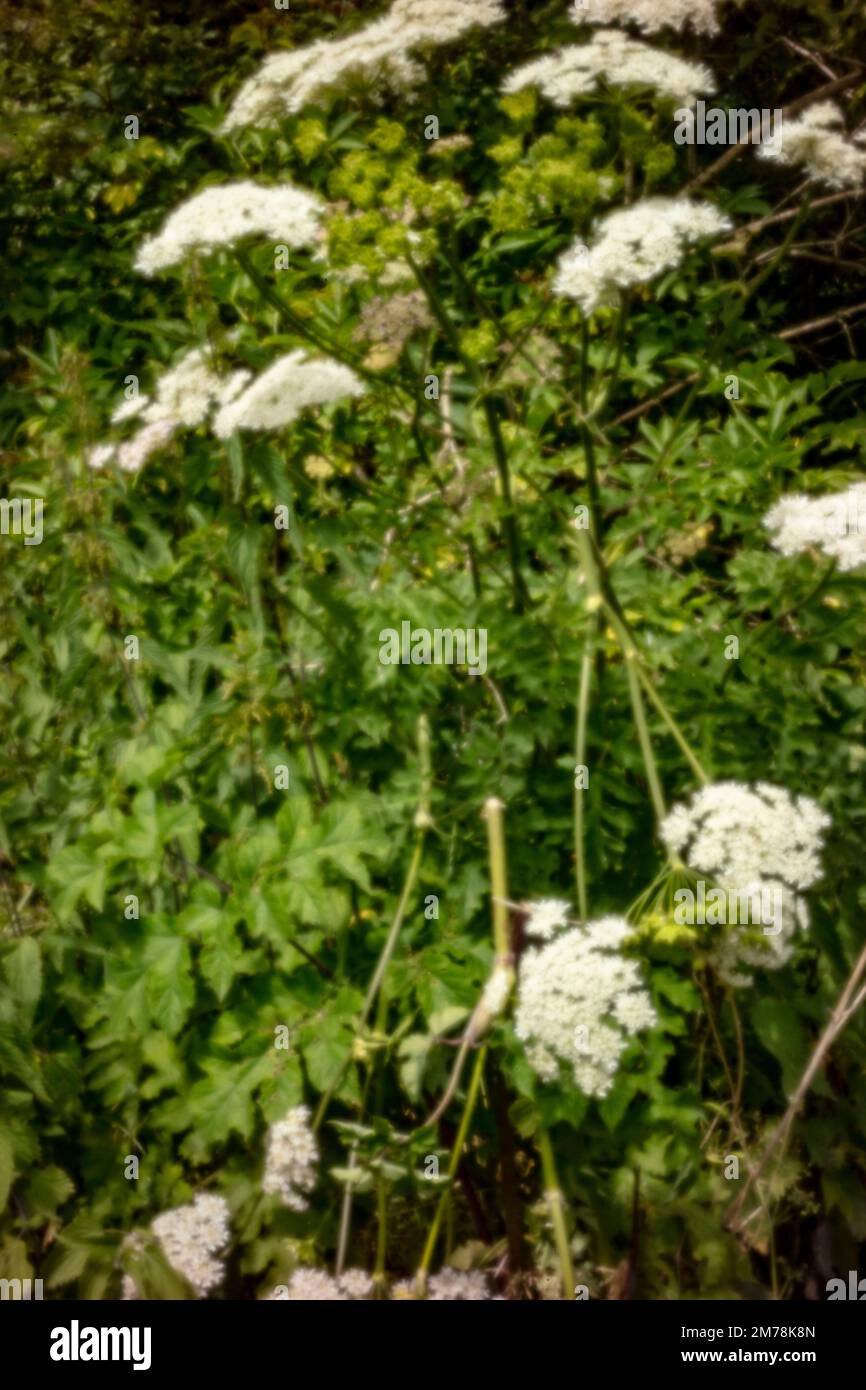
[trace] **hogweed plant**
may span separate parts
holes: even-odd
[[[89,1213],[63,1227],[48,1278],[110,1296],[221,1296],[273,1299],[571,1297],[577,1276],[599,1297],[617,1285],[639,1199],[658,1216],[641,1254],[644,1284],[660,1297],[709,1261],[708,1290],[738,1290],[787,1200],[762,1158],[764,1113],[793,1089],[822,1016],[815,1005],[792,1014],[783,995],[810,969],[828,1000],[855,939],[851,893],[828,886],[813,937],[803,902],[852,809],[807,703],[809,734],[753,738],[757,706],[804,641],[813,696],[841,719],[862,710],[855,667],[838,686],[815,673],[858,616],[861,517],[830,523],[862,486],[835,460],[836,493],[786,494],[800,431],[823,440],[816,398],[855,379],[788,387],[774,299],[821,197],[862,184],[866,149],[832,101],[805,102],[738,186],[723,168],[696,171],[674,139],[674,110],[719,92],[708,43],[724,5],[653,0],[548,6],[518,26],[499,0],[400,0],[361,27],[272,53],[222,108],[200,113],[220,170],[150,227],[130,262],[174,306],[146,364],[119,361],[110,424],[89,434],[77,460],[74,559],[84,587],[74,645],[54,654],[72,681],[86,652],[119,702],[114,749],[99,797],[64,762],[62,831],[29,845],[9,886],[10,914],[52,913],[45,966],[65,976],[79,959],[101,990],[70,984],[63,1008],[84,1038],[54,1057],[59,1077],[83,1049],[99,1049],[89,1083],[113,1109],[118,1144],[143,1153],[137,1190],[104,1181]],[[674,895],[701,877],[721,894],[781,894],[781,931],[677,922]],[[382,639],[411,621],[424,633],[482,630],[490,645],[483,667],[378,658]],[[21,1027],[33,1024],[41,928],[24,926],[6,958]],[[721,1227],[731,1152],[754,1177],[760,1215],[739,1243]],[[817,587],[799,553],[818,550],[832,561]],[[787,111],[788,92],[763,91],[760,106]],[[55,1166],[49,1183],[61,1205],[70,1180]],[[52,1082],[21,1076],[39,1104]],[[748,1098],[749,1045],[762,1059]],[[662,1251],[688,1250],[676,1274]]]

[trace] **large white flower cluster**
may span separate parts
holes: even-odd
[[[795,797],[785,788],[761,782],[753,786],[729,780],[704,786],[695,793],[689,802],[676,805],[662,823],[659,831],[667,847],[680,855],[691,868],[713,876],[722,888],[738,889],[753,880],[774,879],[800,891],[814,884],[821,872],[820,854],[823,847],[822,832],[831,822],[815,801],[805,796]]]
[[[831,100],[810,106],[799,118],[783,122],[778,139],[759,147],[758,156],[788,165],[802,164],[808,176],[835,188],[859,187],[866,173],[866,132],[858,133],[850,140],[845,137],[842,111]]]
[[[152,1223],[152,1229],[169,1263],[190,1285],[199,1297],[203,1297],[223,1279],[224,1264],[214,1256],[228,1243],[230,1234],[228,1205],[222,1197],[210,1194],[197,1194],[191,1204],[170,1210],[158,1216]]]
[[[664,28],[683,29],[687,24],[697,33],[714,34],[719,28],[715,12],[716,0],[574,0],[571,11],[571,19],[578,24],[633,23],[645,32],[654,32]]]
[[[284,1205],[296,1211],[307,1209],[306,1195],[316,1184],[316,1170],[319,1156],[315,1137],[310,1126],[310,1113],[308,1107],[301,1105],[290,1110],[283,1120],[271,1126],[268,1137],[262,1188],[265,1193],[279,1196]]]
[[[212,406],[220,407],[232,401],[250,379],[250,371],[240,370],[223,377],[210,368],[205,353],[200,349],[193,349],[158,379],[152,396],[138,395],[123,401],[111,417],[113,424],[121,424],[132,418],[142,420],[142,427],[128,440],[119,444],[100,444],[90,451],[87,462],[91,469],[98,470],[114,459],[122,472],[137,473],[152,454],[166,445],[179,427],[193,428],[204,422]]]
[[[332,359],[322,358],[308,359],[303,350],[295,350],[278,359],[230,402],[222,407],[215,417],[213,429],[217,437],[226,438],[237,430],[275,429],[293,422],[305,408],[332,403],[342,398],[361,396],[365,389],[362,381],[346,366]]]
[[[852,485],[842,493],[813,497],[801,494],[791,494],[778,500],[764,517],[764,525],[771,533],[771,544],[786,557],[815,547],[836,561],[841,571],[848,571],[866,565],[866,481]]]
[[[609,1089],[630,1035],[653,1025],[657,1018],[636,962],[623,957],[617,949],[633,930],[627,922],[619,917],[608,917],[566,930],[543,946],[525,951],[520,963],[514,1033],[526,1043],[527,1059],[542,1079],[551,1083],[558,1078],[560,1062],[571,1066],[577,1086],[588,1095],[602,1097]]]
[[[688,802],[676,805],[659,827],[663,842],[693,870],[707,875],[721,888],[747,897],[778,895],[783,908],[779,934],[767,935],[758,928],[729,929],[715,956],[715,963],[730,984],[751,984],[751,977],[737,972],[741,964],[777,970],[790,960],[795,929],[809,922],[805,903],[799,895],[820,877],[823,833],[831,821],[814,800],[805,796],[794,797],[786,788],[758,782],[754,787],[732,781],[705,785]]]
[[[685,247],[705,237],[716,235],[730,228],[730,221],[713,205],[703,202],[696,203],[685,197],[670,198],[651,197],[609,214],[602,219],[591,248],[577,241],[560,259],[553,286],[554,292],[577,300],[587,315],[610,301],[619,290],[650,281],[663,271],[679,265]]]
[[[319,40],[301,49],[273,55],[240,90],[222,127],[227,131],[295,113],[310,103],[319,102],[357,76],[381,80],[402,91],[416,85],[422,72],[410,54],[419,47],[452,42],[473,27],[494,25],[505,17],[501,0],[397,0],[385,15],[343,39]]]
[[[294,248],[312,244],[317,240],[323,205],[315,197],[290,185],[263,186],[250,181],[238,181],[204,189],[176,208],[168,217],[160,232],[141,244],[134,263],[136,270],[149,276],[181,261],[192,251],[210,252],[254,235]]]
[[[136,474],[154,451],[165,446],[180,427],[192,428],[204,422],[212,410],[217,411],[210,425],[215,436],[225,439],[238,429],[273,429],[293,422],[304,408],[331,403],[344,397],[362,395],[365,388],[359,378],[347,367],[331,359],[310,359],[299,349],[278,359],[255,380],[246,368],[221,376],[210,368],[204,351],[195,348],[159,378],[152,396],[142,395],[124,401],[114,412],[111,423],[120,424],[133,417],[143,421],[142,427],[128,440],[119,444],[101,444],[88,451],[87,462],[91,469],[100,470],[114,459],[122,471]]]
[[[600,80],[623,87],[632,85],[653,88],[661,95],[684,105],[692,105],[700,94],[714,91],[714,77],[707,67],[665,53],[615,30],[604,30],[594,35],[590,43],[582,46],[570,46],[524,65],[509,76],[503,85],[505,93],[512,93],[534,85],[557,106],[566,107],[576,98],[592,91]]]

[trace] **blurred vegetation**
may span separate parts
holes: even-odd
[[[594,386],[608,382],[613,320],[601,317],[585,345],[574,306],[558,305],[534,331],[554,258],[624,191],[674,193],[715,154],[672,145],[670,108],[613,90],[577,113],[498,94],[502,75],[539,49],[574,40],[561,3],[509,5],[509,23],[427,59],[428,84],[412,96],[308,110],[271,132],[216,135],[227,102],[265,54],[367,22],[370,6],[93,0],[72,6],[0,3],[3,372],[0,454],[5,494],[46,498],[44,542],[28,550],[2,538],[0,812],[1,1277],[44,1276],[52,1297],[116,1298],[128,1254],[122,1238],[204,1185],[228,1196],[236,1235],[225,1296],[255,1298],[301,1262],[334,1261],[349,1146],[358,1169],[350,1261],[372,1269],[380,1232],[377,1190],[387,1186],[386,1269],[397,1278],[415,1269],[439,1192],[423,1179],[424,1158],[454,1142],[458,1103],[434,1131],[422,1124],[446,1083],[458,1035],[491,968],[485,804],[491,794],[505,801],[511,900],[572,895],[575,702],[588,638],[597,642],[585,816],[591,916],[626,911],[658,874],[661,859],[619,644],[588,609],[570,521],[588,486],[587,444],[573,408],[584,350]],[[518,1210],[524,1251],[509,1244],[514,1290],[532,1293],[557,1265],[534,1140],[541,1122],[552,1134],[578,1276],[603,1298],[631,1259],[641,1297],[816,1297],[833,1271],[858,1268],[866,1239],[864,1019],[851,1023],[816,1082],[745,1247],[723,1229],[727,1157],[758,1158],[863,944],[864,590],[859,575],[820,577],[813,559],[785,560],[768,548],[760,518],[781,492],[840,488],[862,471],[864,437],[860,215],[857,200],[813,208],[798,238],[812,254],[786,257],[740,314],[737,289],[766,266],[785,234],[777,225],[694,260],[634,298],[597,455],[605,564],[666,702],[714,780],[763,778],[816,797],[834,820],[810,929],[790,967],[735,995],[709,969],[709,938],[678,935],[663,904],[642,916],[637,941],[660,1017],[602,1103],[536,1082],[506,1022],[495,1026],[486,1087],[454,1198],[447,1241],[456,1261],[493,1263],[505,1249],[504,1211]],[[371,282],[346,288],[300,257],[279,281],[279,294],[348,351],[406,232],[394,212],[411,207],[460,348],[435,325],[367,362],[404,383],[447,374],[461,470],[382,394],[226,448],[199,430],[130,479],[84,465],[131,373],[146,385],[178,354],[229,328],[256,368],[299,342],[230,254],[152,282],[132,272],[133,251],[191,191],[233,177],[285,178],[340,206],[328,233],[331,264],[366,266]],[[863,39],[861,5],[728,5],[721,36],[665,42],[715,70],[718,105],[779,107],[850,71]],[[288,1106],[329,1095],[321,1179],[310,1214],[280,1211],[259,1192],[264,1131]],[[489,682],[450,668],[381,667],[378,633],[408,617],[416,626],[489,629]],[[421,778],[416,730],[422,714],[431,726],[434,825],[376,1019],[362,1022],[364,997],[408,871]],[[795,174],[745,156],[705,190],[744,225],[796,194]],[[498,413],[508,454],[527,602],[519,602],[477,373]],[[652,716],[653,741],[668,802],[689,794],[692,775],[661,720]],[[428,112],[472,143],[439,154],[421,138]],[[157,1257],[137,1277],[153,1297],[178,1293]],[[839,97],[853,129],[864,118],[862,70]],[[507,378],[490,383],[517,340],[544,366],[539,376],[514,356]],[[274,276],[272,247],[250,250],[258,277]],[[641,1237],[633,1250],[634,1172],[640,1171]],[[275,505],[291,505],[290,536],[273,532]],[[141,638],[141,662],[123,661],[125,635]],[[125,1154],[141,1155],[141,1180],[123,1179]],[[273,789],[278,764],[290,766],[291,794]],[[724,661],[726,635],[740,637],[741,661]],[[274,1028],[286,1025],[292,1049],[274,1051]],[[127,115],[139,117],[140,139],[123,138]],[[140,898],[140,921],[123,914],[130,893]]]

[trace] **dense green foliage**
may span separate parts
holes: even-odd
[[[228,101],[265,52],[357,26],[359,6],[325,5],[290,16],[258,5],[92,4],[60,17],[35,4],[7,29],[3,66],[13,104],[3,145],[7,388],[0,418],[6,495],[46,499],[42,545],[2,536],[0,875],[0,1204],[0,1276],[43,1275],[51,1297],[117,1298],[124,1269],[153,1297],[190,1296],[153,1247],[131,1254],[123,1238],[203,1188],[229,1199],[234,1239],[222,1297],[257,1298],[302,1263],[333,1264],[349,1167],[355,1166],[348,1262],[402,1279],[416,1270],[443,1186],[424,1177],[428,1154],[447,1167],[473,1060],[442,1120],[424,1124],[447,1085],[458,1039],[494,963],[485,801],[504,802],[510,901],[575,896],[575,718],[584,654],[593,656],[582,814],[590,917],[628,912],[660,1022],[635,1042],[605,1099],[538,1082],[506,1017],[489,1032],[482,1088],[436,1259],[507,1268],[526,1297],[562,1268],[548,1220],[537,1140],[551,1135],[577,1278],[603,1298],[623,1261],[644,1298],[794,1296],[824,1287],[818,1244],[846,1271],[866,1238],[866,1031],[856,1016],[815,1078],[784,1158],[768,1169],[747,1241],[725,1230],[727,1155],[756,1163],[861,950],[866,598],[861,575],[830,572],[812,555],[787,560],[769,548],[761,517],[782,493],[844,488],[863,465],[865,367],[855,359],[856,318],[784,337],[863,298],[848,232],[855,200],[806,210],[794,245],[835,245],[819,260],[792,257],[785,222],[709,250],[584,325],[576,306],[549,293],[555,258],[608,207],[647,193],[677,194],[714,153],[672,144],[672,104],[613,88],[566,112],[528,95],[502,99],[501,77],[529,55],[574,39],[561,4],[513,6],[510,23],[425,57],[425,86],[374,105],[361,88],[264,131],[217,134]],[[653,683],[711,781],[764,779],[813,796],[832,817],[821,881],[793,964],[734,991],[710,967],[712,929],[674,926],[664,866],[620,638],[589,595],[572,516],[589,501],[608,581]],[[147,391],[161,369],[203,342],[259,371],[308,331],[364,374],[368,392],[272,434],[182,434],[135,476],[85,467],[132,373]],[[364,278],[334,277],[305,252],[275,271],[273,246],[255,243],[147,281],[131,271],[134,250],[190,192],[233,176],[290,181],[329,202],[328,265],[365,267]],[[856,47],[857,5],[827,17],[819,3],[730,11],[720,40],[672,43],[715,67],[720,103],[777,106],[819,88],[827,77],[780,41],[791,32],[842,73]],[[299,1102],[321,1107],[321,1176],[307,1213],[290,1213],[260,1191],[266,1127]],[[488,629],[487,677],[449,666],[382,666],[379,633],[409,619],[415,627]],[[794,172],[745,156],[703,190],[741,226],[802,200]],[[384,273],[409,247],[425,266],[426,320],[403,344],[363,336]],[[695,774],[656,709],[647,704],[654,759],[668,805],[691,793]],[[364,1000],[418,846],[405,919],[375,1009]],[[863,80],[842,93],[852,127],[862,116]],[[422,135],[428,113],[437,113],[444,149]],[[124,140],[126,114],[139,115],[140,139]],[[424,399],[430,373],[445,384],[439,401]],[[139,1180],[124,1177],[126,1155],[140,1157]],[[289,531],[274,530],[279,505],[290,507]],[[415,824],[428,793],[432,827]]]

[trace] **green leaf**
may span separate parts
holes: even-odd
[[[0,1212],[5,1210],[15,1173],[14,1157],[11,1143],[6,1134],[0,1130]]]
[[[808,1048],[808,1043],[800,1018],[790,1004],[775,999],[765,998],[758,1001],[753,1010],[752,1018],[756,1033],[764,1046],[781,1066],[783,1086],[787,1097],[792,1094],[805,1065]]]
[[[42,967],[40,949],[37,940],[32,937],[25,937],[13,942],[5,957],[5,970],[13,996],[22,1005],[27,1016],[31,1018],[41,993],[42,983]]]

